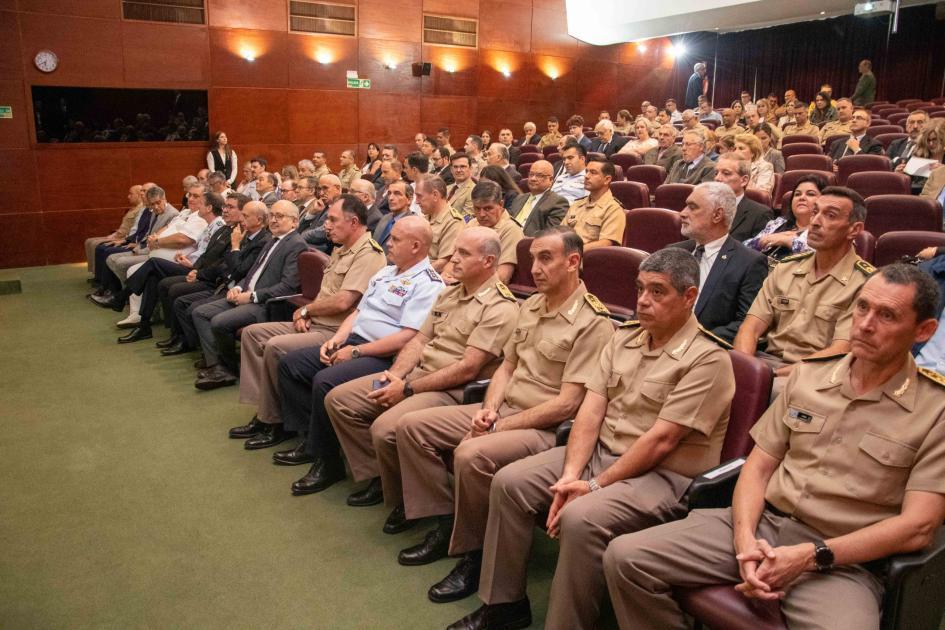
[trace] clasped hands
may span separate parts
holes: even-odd
[[[796,545],[773,547],[765,540],[760,538],[749,541],[736,556],[739,566],[740,575],[743,581],[734,588],[748,598],[764,600],[778,600],[784,597],[787,588],[803,573],[813,568],[813,543],[804,543]]]
[[[405,381],[389,371],[385,371],[379,380],[383,385],[379,388],[368,393],[368,398],[382,407],[388,408],[394,406],[406,398],[403,391]]]

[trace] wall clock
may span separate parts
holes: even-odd
[[[41,50],[34,56],[34,63],[37,69],[45,73],[51,73],[57,68],[59,61],[58,56],[50,50]]]

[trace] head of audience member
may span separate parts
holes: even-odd
[[[332,203],[337,200],[342,193],[342,187],[340,179],[335,174],[326,174],[319,177],[318,190],[318,196],[320,200],[326,208]]]
[[[402,179],[403,164],[398,160],[392,159],[382,161],[381,168],[381,178],[385,185],[389,186],[393,183]]]
[[[416,146],[416,150],[421,150],[423,142],[426,138],[425,134],[418,132],[415,136],[414,141]]]
[[[455,242],[454,251],[450,261],[452,265],[451,275],[460,282],[469,290],[475,290],[494,275],[497,270],[501,253],[501,244],[497,233],[489,227],[473,226],[462,230],[458,235]]]
[[[470,179],[471,175],[470,161],[468,156],[464,153],[459,152],[453,154],[450,159],[450,167],[457,185],[465,182]]]
[[[299,161],[297,166],[300,177],[311,177],[315,175],[315,166],[312,160],[304,159]]]
[[[632,122],[633,118],[629,111],[625,109],[622,109],[617,112],[617,122],[622,128],[629,126]]]
[[[411,268],[429,256],[429,250],[433,237],[432,230],[428,221],[421,217],[413,215],[404,218],[394,223],[387,245],[387,260],[401,272]]]
[[[471,195],[474,211],[474,216],[480,226],[492,228],[499,223],[505,213],[503,190],[499,184],[490,180],[483,180],[476,184],[472,191]]]
[[[564,148],[570,144],[577,143],[577,139],[575,136],[568,134],[560,137],[557,143],[557,149],[559,156],[564,149]]]
[[[755,104],[755,106],[759,119],[759,123],[765,121],[768,117],[771,110],[769,101],[766,99],[758,99]]]
[[[819,110],[825,110],[831,108],[831,99],[829,94],[823,91],[821,91],[815,95],[814,102],[815,108]]]
[[[528,122],[524,123],[523,127],[524,137],[527,140],[531,138],[536,134],[537,128],[534,122]]]
[[[733,153],[742,159],[750,162],[754,162],[762,158],[762,146],[760,140],[752,134],[746,133],[736,135],[735,140],[735,149]]]
[[[421,144],[420,152],[430,160],[433,161],[435,160],[436,145],[434,140],[430,138],[425,138]]]
[[[838,186],[828,186],[821,191],[821,196],[815,200],[811,218],[807,241],[810,247],[819,252],[842,253],[850,249],[855,238],[863,231],[866,214],[865,204],[861,196],[851,189]]]
[[[720,137],[715,146],[716,151],[720,156],[734,151],[735,143],[734,138],[731,134]]]
[[[498,137],[498,141],[503,144],[507,147],[511,147],[513,143],[514,139],[511,129],[504,128],[500,130]]]
[[[706,64],[702,62],[698,62],[694,64],[693,71],[701,77],[705,77],[706,73]]]
[[[871,115],[866,109],[855,109],[852,114],[850,120],[850,129],[852,137],[856,137],[866,133],[871,121]]]
[[[447,208],[447,204],[446,200],[447,194],[447,187],[443,179],[435,175],[425,175],[419,179],[415,187],[414,194],[422,213],[428,217],[433,217],[438,215]]]
[[[389,185],[387,191],[387,196],[390,212],[395,215],[408,211],[412,202],[413,196],[413,189],[408,183],[402,180],[398,180]]]
[[[639,141],[645,141],[650,139],[650,123],[645,119],[640,117],[634,124],[634,130]]]
[[[941,161],[945,152],[945,119],[931,119],[925,126],[919,135],[916,144],[916,149],[914,153],[917,157],[931,158]]]
[[[643,117],[647,119],[651,123],[657,122],[658,116],[658,110],[655,105],[649,104],[643,112]]]
[[[182,180],[182,188],[185,192],[189,191],[192,187],[199,184],[199,180],[193,175],[186,175]]]
[[[442,127],[437,130],[436,137],[437,144],[442,147],[450,147],[450,141],[451,133],[449,129],[445,127]]]
[[[836,105],[838,121],[845,123],[850,121],[852,117],[854,109],[853,101],[848,98],[841,98],[836,100]]]
[[[318,180],[312,176],[302,176],[296,183],[296,190],[297,200],[301,202],[304,205],[317,196],[318,192]]]
[[[832,99],[832,86],[828,83],[823,83],[820,89],[820,92],[825,94],[827,98],[828,102]]]
[[[732,102],[731,108],[735,113],[737,119],[742,118],[744,114],[744,108],[742,102],[738,100]]]
[[[795,124],[800,127],[808,125],[809,121],[809,107],[807,103],[794,99],[791,111]]]
[[[787,222],[787,227],[794,227],[800,230],[808,228],[816,201],[828,185],[826,177],[816,173],[811,173],[799,178],[785,205],[783,214]]]
[[[787,89],[784,94],[784,104],[787,106],[793,105],[793,104],[797,99],[796,91],[792,89]]]
[[[346,170],[355,166],[355,154],[353,150],[348,149],[342,151],[339,157],[339,164],[342,170]]]
[[[252,168],[253,178],[255,179],[260,173],[265,172],[268,163],[266,159],[260,156],[256,156],[250,159],[250,164]]]
[[[328,209],[325,221],[326,234],[331,241],[337,245],[344,247],[352,247],[366,231],[367,215],[367,208],[358,197],[350,194],[342,194],[332,202]]]
[[[767,123],[760,123],[754,132],[755,137],[760,141],[762,149],[762,154],[766,153],[771,148],[771,144],[774,133],[771,126]]]
[[[247,235],[253,235],[268,226],[269,220],[269,212],[264,203],[257,201],[248,200],[242,208],[242,225]]]
[[[293,165],[284,165],[280,172],[280,179],[284,180],[285,179],[297,180],[300,176],[298,169]]]
[[[483,146],[488,147],[492,142],[492,136],[490,130],[484,130],[480,135],[483,141]]]
[[[532,164],[527,180],[528,190],[535,196],[541,195],[551,187],[553,174],[553,166],[548,160],[538,160]]]
[[[560,153],[564,166],[565,171],[570,175],[577,175],[586,169],[587,152],[586,148],[578,143],[573,144],[565,146],[564,150]]]
[[[681,115],[684,129],[694,129],[699,123],[698,119],[695,113],[691,110],[687,110],[683,111]]]
[[[730,108],[724,108],[721,115],[722,117],[723,123],[726,128],[731,128],[735,126],[737,121],[737,116],[734,109]]]
[[[226,225],[233,227],[244,222],[243,213],[244,206],[250,201],[248,197],[239,193],[229,193],[224,202],[224,206],[222,216]]]
[[[481,170],[479,177],[479,181],[489,180],[499,184],[502,189],[504,194],[511,192],[517,195],[522,192],[510,174],[502,167],[495,165],[488,165]]]
[[[212,220],[211,214],[206,204],[206,189],[195,186],[190,189],[187,196],[188,198],[188,208],[195,214],[199,216],[208,222]]]
[[[677,105],[674,99],[671,98],[666,100],[664,106],[667,111],[671,115],[677,111]]]
[[[479,156],[483,148],[482,138],[476,135],[468,136],[464,144],[464,150],[468,156],[475,158]]]
[[[224,131],[217,131],[212,137],[210,145],[211,150],[217,150],[230,154],[232,151],[228,144],[228,137]]]
[[[615,176],[615,169],[613,164],[609,161],[592,159],[587,164],[585,171],[585,177],[584,188],[588,190],[592,199],[596,199],[609,190],[609,187]]]
[[[769,111],[773,112],[777,108],[778,104],[778,98],[776,94],[772,92],[767,97],[767,102],[769,107]]]
[[[744,114],[747,125],[749,129],[753,129],[763,122],[765,122],[758,107],[753,104],[749,104],[744,107]]]
[[[130,186],[127,198],[131,207],[140,207],[143,203],[143,199],[144,187],[139,184]]]
[[[279,184],[280,198],[295,202],[298,200],[297,184],[295,180],[289,179],[283,179]]]
[[[542,230],[535,235],[529,250],[532,257],[531,273],[537,289],[545,295],[556,295],[564,298],[574,292],[580,281],[579,276],[583,255],[583,239],[573,231],[561,226],[554,226]]]
[[[448,148],[444,147],[438,147],[433,154],[433,161],[435,169],[439,171],[449,166],[450,162],[450,153]]]
[[[559,122],[558,118],[554,116],[550,116],[546,122],[548,134],[554,134],[558,132],[559,126]]]
[[[368,163],[372,163],[380,159],[381,155],[381,147],[376,143],[372,142],[368,144],[366,152],[368,160],[367,159]]]
[[[487,165],[494,165],[503,168],[509,165],[509,153],[508,149],[504,144],[497,142],[490,144],[484,155]]]
[[[376,197],[376,189],[371,181],[359,178],[352,181],[349,193],[357,197],[367,208],[371,208],[374,204]]]
[[[382,147],[381,151],[381,155],[380,159],[383,161],[388,161],[392,160],[397,159],[399,154],[398,150],[395,145],[387,144]]]
[[[595,131],[597,134],[599,139],[604,142],[609,142],[613,139],[614,131],[614,123],[608,119],[606,119],[598,122],[595,126]]]
[[[274,203],[268,213],[269,227],[270,231],[274,237],[282,237],[296,230],[299,220],[299,211],[297,206],[292,202],[285,200],[279,200]],[[247,208],[251,205],[247,203]],[[264,208],[266,204],[262,204]]]
[[[568,133],[576,139],[580,139],[584,135],[583,131],[584,121],[583,117],[577,115],[573,115],[568,119],[567,124]]]
[[[146,203],[154,214],[159,215],[163,213],[167,208],[166,195],[164,189],[156,185],[154,185],[146,190]]]
[[[652,343],[665,344],[689,319],[698,294],[699,278],[699,266],[694,257],[684,249],[669,247],[650,254],[641,264],[636,282],[638,299],[636,314],[642,328],[650,334]]]
[[[750,92],[744,90],[739,94],[740,101],[743,107],[753,102],[752,96]]]
[[[701,115],[706,116],[712,114],[713,110],[712,102],[706,98],[700,105],[699,110]]]
[[[414,152],[407,156],[405,173],[410,181],[415,182],[423,175],[428,172],[429,164],[429,160],[421,152]]]
[[[598,121],[605,120],[611,120],[610,113],[606,110],[602,110],[599,114]]]
[[[271,173],[263,171],[256,176],[256,190],[259,195],[263,196],[275,190],[277,183],[275,176]]]
[[[686,205],[680,213],[682,235],[703,245],[724,237],[728,232],[736,211],[736,196],[727,184],[719,182],[707,182],[696,186],[686,201]]]
[[[655,122],[660,125],[669,124],[671,123],[671,116],[667,109],[660,109],[656,116]]]
[[[672,146],[675,142],[676,134],[676,130],[674,126],[669,124],[665,124],[658,129],[656,134],[658,145],[660,149],[666,149]]]
[[[245,162],[241,170],[243,182],[248,182],[255,180],[254,168],[251,162]]]
[[[937,330],[940,291],[933,277],[914,266],[896,263],[882,267],[867,280],[854,301],[850,340],[855,369],[861,360],[867,371],[878,371],[904,365],[908,362],[912,345],[927,342]]]
[[[750,162],[739,157],[735,152],[723,154],[717,161],[716,168],[715,182],[724,183],[732,190],[736,197],[742,195],[749,182],[750,175]]]
[[[198,181],[204,184],[207,184],[210,173],[209,169],[203,168],[198,171],[196,176]]]
[[[227,183],[225,175],[220,172],[213,172],[208,176],[207,181],[210,190],[218,194],[222,194],[227,188]]]
[[[324,152],[317,151],[313,153],[312,161],[316,168],[316,171],[326,167],[327,160],[326,156]]]
[[[865,74],[871,71],[872,67],[871,61],[867,59],[864,59],[859,62],[858,66],[858,70],[861,74]]]
[[[216,217],[222,217],[226,204],[226,200],[222,195],[209,191],[202,196],[202,200],[205,210],[200,216],[209,223],[213,221]]]
[[[917,140],[919,135],[929,121],[929,114],[923,110],[915,110],[909,114],[905,122],[905,132],[909,135],[909,139],[913,142]]]
[[[700,133],[696,131],[688,132],[683,133],[682,137],[681,152],[683,160],[687,162],[692,162],[696,160],[705,153],[705,137]]]

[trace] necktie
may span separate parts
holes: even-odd
[[[699,245],[694,249],[693,255],[697,262],[701,263],[705,252],[705,248],[703,245]]]
[[[529,194],[528,198],[522,208],[516,216],[515,219],[520,226],[524,226],[532,210],[535,200],[535,196],[530,194]]]
[[[686,166],[686,175],[688,176],[691,172],[692,168],[694,167],[694,163],[692,162],[683,162]]]
[[[457,189],[458,189],[458,184],[455,184],[450,191],[447,198],[447,202],[451,200],[455,194]]]
[[[281,238],[273,238],[266,250],[262,252],[251,270],[240,284],[247,292],[252,292],[264,268],[276,246]]]

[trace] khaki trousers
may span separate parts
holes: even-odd
[[[265,423],[278,424],[282,422],[281,415],[280,395],[278,388],[278,367],[280,359],[288,352],[303,348],[321,345],[333,335],[337,328],[313,324],[307,333],[296,333],[292,322],[270,322],[253,324],[245,328],[241,334],[240,355],[240,386],[239,399],[241,403],[257,406],[257,417]]]
[[[663,469],[655,469],[638,477],[618,482],[574,500],[563,510],[560,521],[560,549],[546,617],[546,628],[576,629],[595,627],[606,586],[602,568],[603,556],[610,541],[622,534],[639,530],[683,517],[687,511],[679,502],[689,485],[691,479]],[[546,514],[553,498],[549,487],[559,479],[563,470],[566,447],[558,447],[505,466],[496,474],[491,487],[488,519],[485,537],[479,595],[487,605],[519,601],[526,596],[527,563],[537,516]],[[619,459],[598,443],[581,477],[586,480],[596,476]]]
[[[489,490],[495,472],[507,464],[551,448],[555,443],[554,431],[533,429],[502,431],[463,441],[471,426],[471,420],[481,408],[481,403],[432,409],[424,413],[412,413],[402,419],[397,430],[397,442],[406,515],[411,519],[455,513],[450,553],[454,555],[481,549],[489,507]],[[453,451],[453,487],[442,455]],[[497,411],[500,418],[519,412],[504,403]]]
[[[417,393],[387,410],[366,397],[371,392],[373,380],[383,378],[383,373],[376,373],[352,380],[333,389],[325,398],[325,406],[347,459],[355,481],[381,477],[385,501],[390,506],[395,507],[403,503],[403,496],[397,447],[397,429],[401,421],[413,414],[429,414],[431,408],[458,404],[462,399],[462,389],[439,392],[429,392]]]
[[[102,237],[91,237],[85,240],[84,245],[87,262],[87,270],[93,275],[95,271],[95,253],[96,247],[100,244],[110,240],[106,235]]]
[[[688,587],[741,582],[739,569],[735,559],[731,509],[695,510],[686,519],[618,538],[609,545],[604,558],[604,572],[620,628],[665,630],[689,628],[689,623],[672,596],[673,586]],[[873,630],[879,628],[882,586],[878,579],[859,565],[837,567],[828,573],[805,572],[789,588],[780,608],[790,628],[834,630]],[[822,534],[801,523],[765,510],[759,523],[757,536],[766,540],[773,546],[792,545],[824,538]]]

